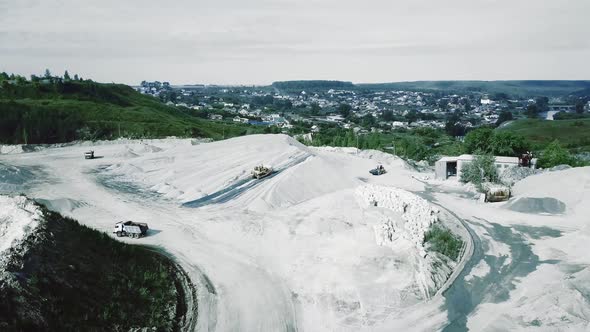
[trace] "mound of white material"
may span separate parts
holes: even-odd
[[[162,149],[154,145],[148,144],[142,144],[134,149],[132,150],[136,153],[142,154],[140,153],[149,153],[158,152],[162,151]]]
[[[122,152],[118,152],[113,154],[114,157],[123,158],[134,158],[139,156],[140,155],[136,153],[128,146],[126,146],[124,151]]]
[[[380,237],[391,239],[393,236],[389,233],[396,232],[400,232],[402,237],[413,243],[424,258],[426,253],[423,246],[424,234],[429,228],[432,223],[438,221],[438,211],[434,208],[425,200],[407,191],[396,188],[373,185],[365,185],[358,188],[356,192],[358,196],[367,204],[386,208],[392,210],[401,214],[401,218],[405,221],[402,228],[398,230],[394,229],[393,223],[386,223],[382,228],[387,234]]]
[[[566,213],[573,213],[571,212],[581,213],[590,212],[587,202],[590,202],[590,167],[582,167],[580,168],[573,168],[560,171],[546,172],[528,177],[516,183],[512,191],[514,197],[554,198],[566,204]]]
[[[394,167],[397,169],[404,169],[411,170],[412,168],[408,163],[401,158],[397,156],[384,152],[376,150],[362,150],[352,147],[314,147],[314,149],[321,151],[327,151],[331,152],[344,153],[356,156],[362,158],[375,160],[375,164],[385,164],[390,166],[388,167]]]
[[[270,166],[279,171],[299,162],[314,154],[308,148],[290,137],[285,135],[251,135],[208,144],[176,146],[162,151],[142,154],[138,157],[111,166],[108,170],[110,174],[126,178],[130,181],[141,183],[146,187],[153,189],[168,197],[177,199],[184,202],[197,199],[223,189],[239,181],[250,177],[254,167],[262,163]],[[139,153],[138,149],[134,148],[134,152]]]
[[[14,154],[23,153],[23,150],[22,145],[0,145],[0,154]]]
[[[40,209],[29,200],[22,196],[12,197],[0,195],[0,266],[2,266],[6,250],[14,246],[23,239],[37,226],[39,221],[42,216]]]

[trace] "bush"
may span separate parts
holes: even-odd
[[[458,259],[461,250],[463,246],[463,242],[458,236],[454,235],[451,231],[447,229],[437,225],[433,225],[424,235],[424,243],[429,243],[429,250],[433,251],[438,252],[450,258],[455,261]]]
[[[460,181],[465,183],[470,182],[477,186],[479,191],[483,191],[482,184],[486,182],[499,183],[499,176],[495,164],[495,157],[490,154],[479,154],[474,156],[473,161],[464,166],[461,172],[461,176]]]
[[[579,163],[575,157],[571,155],[569,151],[563,147],[561,145],[557,139],[551,143],[542,151],[541,155],[538,160],[537,166],[543,168],[548,168],[553,167],[559,165],[569,165],[574,167],[579,165]]]

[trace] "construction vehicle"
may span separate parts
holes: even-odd
[[[265,177],[269,175],[273,172],[273,169],[271,167],[267,167],[262,165],[258,166],[256,166],[252,172],[252,177],[256,179],[260,179]]]
[[[503,186],[491,186],[491,187],[486,188],[484,201],[487,202],[499,202],[508,200],[511,196],[511,192],[509,187]]]
[[[134,238],[139,238],[146,235],[149,228],[146,223],[137,223],[130,221],[121,221],[116,223],[113,233],[117,234],[117,237],[126,236]]]
[[[86,159],[93,159],[95,158],[94,153],[95,152],[91,150],[84,153],[85,160]]]
[[[372,175],[376,175],[376,176],[384,174],[387,172],[383,166],[382,165],[378,165],[376,168],[369,171]]]

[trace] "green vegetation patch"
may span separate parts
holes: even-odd
[[[434,224],[424,235],[424,243],[428,245],[428,250],[440,253],[450,258],[455,261],[459,258],[459,255],[463,246],[463,242],[459,237],[455,235],[449,230],[441,226]]]
[[[178,268],[165,257],[145,247],[125,244],[110,238],[107,234],[93,230],[59,214],[44,210],[45,220],[35,234],[27,239],[31,248],[20,261],[8,266],[7,271],[13,275],[12,283],[0,283],[0,331],[126,331],[134,327],[144,327],[155,328],[159,331],[174,331],[179,329],[176,318],[183,307],[179,299],[183,291],[177,281]]]
[[[562,120],[549,121],[537,119],[525,119],[514,121],[498,129],[500,131],[506,131],[521,135],[536,145],[536,150],[541,150],[538,148],[543,148],[555,140],[559,140],[559,142],[569,149],[574,149],[578,152],[585,151],[590,151],[590,118],[584,118],[580,119]]]

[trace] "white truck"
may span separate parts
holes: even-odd
[[[116,223],[113,233],[117,234],[117,237],[126,236],[134,238],[139,238],[146,235],[147,231],[149,228],[146,223],[137,223],[130,221],[121,221]]]

